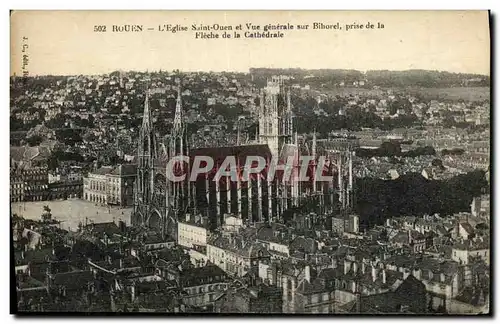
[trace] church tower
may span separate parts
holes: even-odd
[[[132,219],[132,225],[145,225],[148,217],[152,210],[152,206],[151,206],[154,187],[154,164],[157,156],[155,135],[152,122],[151,112],[149,106],[149,91],[146,93],[144,106],[143,121],[139,134],[137,156],[137,177],[134,190],[134,216]]]
[[[290,89],[286,90],[285,89],[283,76],[273,76],[271,80],[268,80],[266,88],[261,92],[260,97],[259,124],[259,142],[263,144],[268,144],[273,157],[278,157],[281,150],[284,144],[293,144],[293,114],[291,108],[291,104]]]
[[[176,104],[174,120],[172,129],[169,140],[169,160],[176,156],[189,156],[189,141],[188,141],[186,125],[183,119],[183,112],[181,86],[181,82],[179,80],[178,84]],[[175,167],[174,172],[181,174],[186,174],[186,180],[183,182],[176,182],[170,184],[169,200],[173,208],[176,215],[190,203],[189,198],[191,197],[190,193],[191,189],[188,172],[190,167],[183,163],[177,163]]]

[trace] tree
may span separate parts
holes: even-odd
[[[433,159],[431,163],[432,165],[433,166],[438,167],[442,169],[444,168],[442,160],[438,159]]]
[[[56,129],[65,127],[66,119],[65,115],[64,115],[60,113],[55,116],[55,117],[51,119],[46,123],[47,127],[54,129]]]
[[[73,152],[68,152],[60,150],[55,150],[53,151],[52,151],[50,156],[48,160],[48,166],[49,170],[54,170],[58,167],[60,162],[72,161],[77,162],[84,162],[84,158],[81,154]]]
[[[90,114],[88,117],[88,127],[90,128],[94,128],[94,124],[95,120],[94,116]]]
[[[380,151],[383,155],[384,156],[396,156],[400,154],[401,152],[401,148],[399,144],[392,142],[383,142],[380,147]]]
[[[364,178],[357,179],[355,188],[357,200],[356,212],[360,214],[360,223],[364,225],[383,224],[387,218],[411,214],[417,216],[436,213],[444,215],[452,215],[459,212],[470,210],[470,201],[482,192],[483,188],[490,187],[484,177],[485,171],[474,171],[469,173],[456,176],[450,179],[428,181],[419,174],[406,173],[396,180],[387,181],[382,179]]]
[[[26,142],[27,142],[29,146],[37,146],[44,140],[42,136],[38,135],[33,135],[31,136],[26,138]]]
[[[81,131],[79,130],[69,128],[66,128],[62,129],[57,129],[56,132],[56,138],[60,141],[69,146],[72,146],[78,143],[82,142]]]

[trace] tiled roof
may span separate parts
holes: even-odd
[[[470,224],[468,223],[463,222],[459,224],[461,225],[461,226],[467,233],[467,234],[471,235],[474,234],[474,230]]]
[[[155,244],[168,242],[172,242],[174,240],[170,237],[163,238],[161,235],[157,234],[153,234],[146,236],[144,243],[145,244]]]
[[[125,176],[132,176],[136,174],[136,165],[134,164],[122,164],[112,170],[112,171],[108,173],[112,175]]]
[[[98,169],[91,173],[95,174],[100,175],[105,175],[110,173],[113,169],[112,167],[108,166],[104,166]]]
[[[299,236],[292,240],[290,244],[290,250],[294,249],[294,250],[306,253],[313,253],[315,252],[317,247],[317,243],[314,239],[310,238],[307,238]]]
[[[50,156],[51,152],[49,147],[44,146],[40,146],[38,147],[39,155],[35,158],[40,159],[48,159]]]
[[[10,151],[10,153],[11,159],[17,162],[25,161],[29,161],[36,157],[36,156],[40,154],[39,149],[38,147],[21,146],[19,147],[11,146]]]
[[[121,232],[118,226],[113,222],[105,222],[101,223],[95,223],[86,225],[85,228],[86,229],[90,231],[94,234],[102,235],[105,234],[109,237],[113,236],[114,234],[119,233]]]
[[[181,281],[183,287],[188,287],[197,286],[202,284],[222,282],[226,280],[226,273],[216,265],[211,264],[207,265],[208,266],[186,269],[181,272]],[[211,279],[211,281],[207,280]]]
[[[155,267],[160,268],[167,268],[169,265],[169,263],[163,259],[159,259],[157,262],[156,260]]]
[[[321,280],[317,279],[313,280],[310,282],[304,279],[299,284],[296,292],[304,295],[317,293],[319,292],[323,292],[327,291],[326,287]]]
[[[227,156],[234,156],[239,161],[240,165],[244,165],[245,161],[248,156],[260,156],[266,158],[270,160],[272,155],[267,144],[259,144],[257,145],[246,145],[242,146],[222,147],[202,148],[194,149],[190,151],[190,160],[193,161],[196,156],[206,156],[211,157],[214,161],[214,168],[221,164]]]
[[[257,257],[257,253],[262,250],[263,256],[269,256],[270,254],[261,244],[253,242],[249,242],[245,240],[241,237],[237,236],[232,239],[220,236],[213,241],[211,245],[213,245],[217,247],[225,250],[230,251],[244,257],[250,257],[254,258]]]
[[[490,245],[489,238],[485,238],[487,239],[479,240],[465,240],[465,241],[454,244],[454,248],[462,250],[474,251],[477,250],[490,249]]]
[[[66,287],[66,289],[75,290],[83,289],[87,286],[89,282],[93,281],[94,279],[92,272],[87,270],[80,270],[76,271],[62,273],[58,273],[54,275],[53,280],[53,285]]]
[[[260,228],[257,232],[257,239],[262,241],[271,242],[275,243],[288,245],[292,239],[287,227],[283,225],[277,224],[273,224],[272,227],[264,226]]]
[[[50,260],[52,256],[52,248],[45,248],[43,249],[29,250],[24,253],[24,258],[22,258],[22,253],[20,252],[16,252],[15,254],[16,260],[16,264],[26,264],[30,262],[31,263],[43,263],[48,262],[49,258]]]
[[[419,232],[414,230],[411,230],[411,236],[412,240],[424,240],[425,238],[426,237]]]
[[[136,282],[136,290],[137,294],[143,293],[147,294],[150,293],[163,292],[168,289],[174,287],[171,282],[163,280],[159,281],[150,281]]]

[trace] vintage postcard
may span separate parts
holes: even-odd
[[[11,41],[10,104],[10,195],[11,243],[11,312],[16,314],[77,313],[233,314],[428,315],[490,314],[490,251],[491,247],[490,196],[490,17],[488,11],[15,11],[10,12]]]

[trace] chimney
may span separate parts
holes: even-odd
[[[374,264],[372,264],[372,280],[374,283],[377,279],[378,275],[378,270]]]
[[[310,271],[310,267],[308,264],[305,268],[305,280],[309,282],[310,284],[311,280]]]
[[[382,280],[383,284],[386,284],[386,271],[384,268],[382,271]]]
[[[346,260],[344,260],[344,274],[347,274],[350,270],[350,261]]]
[[[135,284],[136,283],[132,284],[131,289],[131,302],[134,302],[135,300]]]
[[[408,243],[411,244],[412,243],[412,239],[411,228],[408,232]]]
[[[191,216],[188,212],[185,216],[187,224],[188,223],[189,223],[191,219]]]

